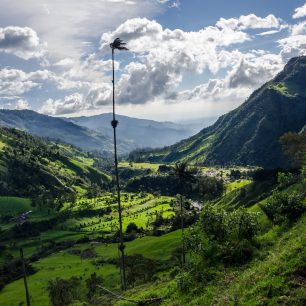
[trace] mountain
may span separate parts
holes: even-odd
[[[181,160],[202,163],[209,165],[253,165],[271,168],[285,166],[286,162],[279,143],[279,137],[288,131],[298,132],[305,126],[306,122],[306,56],[301,56],[290,60],[281,72],[273,79],[254,92],[241,106],[221,117],[211,126],[202,130],[197,134],[172,146],[152,151],[135,152],[131,155],[132,159],[147,160],[154,162],[175,162]]]
[[[73,145],[84,150],[89,151],[112,152],[113,149],[112,138],[99,132],[90,130],[86,128],[65,120],[61,118],[57,118],[45,115],[29,110],[0,110],[0,126],[3,126],[20,129],[34,135],[55,140],[59,140]],[[125,141],[120,141],[119,150],[121,153],[125,153],[136,147]]]
[[[160,122],[144,119],[133,118],[117,114],[116,119],[120,122],[117,129],[118,133],[118,140],[119,142],[127,141],[135,146],[133,148],[141,148],[148,147],[155,148],[173,144],[185,138],[189,137],[200,130],[203,125],[200,125],[199,122],[192,122],[188,124],[178,124],[170,122]],[[83,116],[81,117],[65,118],[66,120],[95,131],[102,132],[102,134],[112,138],[113,130],[110,124],[112,117],[111,113],[102,114],[88,117]]]

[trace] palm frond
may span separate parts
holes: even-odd
[[[120,39],[121,38],[116,38],[110,45],[111,49],[116,50],[114,49],[123,50],[128,50],[128,48],[124,46],[127,44]]]

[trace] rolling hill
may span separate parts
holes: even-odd
[[[29,110],[0,110],[0,126],[15,128],[22,130],[34,135],[71,144],[86,151],[98,151],[104,153],[112,152],[113,148],[113,144],[112,138],[99,132],[91,130],[60,118],[57,118],[45,115]],[[125,153],[136,147],[125,141],[120,141],[119,148],[120,153]]]
[[[243,104],[234,110],[222,116],[211,126],[204,129],[192,137],[171,146],[151,151],[135,152],[131,155],[132,159],[140,161],[163,162],[174,162],[183,160],[194,163],[202,163],[208,165],[227,165],[231,164],[260,166],[271,168],[285,166],[287,162],[282,154],[279,137],[288,131],[298,132],[306,125],[306,56],[301,56],[290,60],[282,71],[273,79],[254,92]]]
[[[199,123],[182,124],[178,124],[170,122],[159,122],[151,120],[134,118],[117,114],[117,120],[119,121],[118,130],[118,138],[119,142],[127,141],[132,144],[136,148],[141,148],[148,147],[155,148],[173,144],[185,138],[189,137],[200,130],[201,128]],[[76,124],[101,133],[109,137],[112,137],[113,130],[110,124],[112,117],[112,113],[107,113],[98,115],[86,117],[85,116],[79,117],[67,118],[65,119]]]

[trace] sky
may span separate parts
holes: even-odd
[[[119,114],[162,121],[184,121],[216,117],[235,108],[245,101],[252,92],[281,71],[288,60],[295,56],[306,55],[306,4],[305,0],[125,0],[0,0],[0,108],[17,109],[30,109],[47,115],[67,117],[105,113],[111,111],[112,96],[111,51],[109,44],[118,36],[127,43],[128,51],[115,51],[115,61],[116,109]]]

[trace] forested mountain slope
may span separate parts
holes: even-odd
[[[74,194],[78,190],[83,188],[88,189],[93,183],[102,186],[106,184],[110,181],[110,177],[101,171],[93,167],[95,159],[88,154],[77,149],[71,146],[49,142],[15,129],[0,128],[0,195],[28,196],[32,197],[42,193],[47,193],[55,197],[62,195]]]

